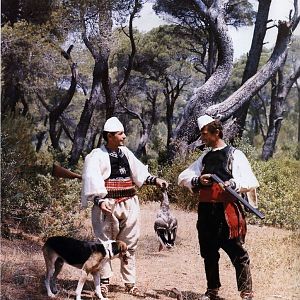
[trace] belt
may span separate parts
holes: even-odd
[[[135,196],[136,194],[136,190],[133,186],[133,188],[124,190],[108,190],[108,194],[105,196],[108,198],[120,198],[125,197],[129,198]]]
[[[105,186],[108,192],[108,193],[105,198],[113,198],[118,202],[122,202],[136,195],[136,190],[131,178],[125,178],[123,179],[109,179],[105,180]]]

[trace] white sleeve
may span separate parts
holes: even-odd
[[[141,187],[144,183],[147,178],[147,177],[151,175],[148,170],[148,166],[144,165],[133,153],[134,152],[130,151],[127,147],[120,147],[126,156],[127,156],[129,163],[132,176],[132,178],[135,184],[139,187]]]
[[[242,193],[248,192],[255,189],[259,186],[259,184],[253,172],[249,162],[248,160],[242,151],[241,151],[237,149],[233,152],[232,173],[233,179],[236,184],[237,190]]]
[[[105,186],[103,175],[101,172],[100,163],[100,153],[94,149],[90,154],[86,156],[83,168],[83,176],[82,174],[83,182],[81,200],[82,207],[87,207],[87,200],[93,201],[94,197],[98,195],[101,199],[105,197],[107,193]]]
[[[203,153],[199,158],[198,160],[197,160],[189,166],[189,167],[179,174],[178,181],[178,185],[180,186],[184,186],[192,190],[192,186],[191,181],[193,177],[199,177],[201,173],[202,169],[202,162],[204,155]]]

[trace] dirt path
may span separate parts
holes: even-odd
[[[153,224],[159,204],[152,203],[141,206],[142,234],[137,254],[137,264],[138,286],[148,294],[147,299],[176,299],[175,295],[171,290],[175,288],[182,292],[183,299],[197,300],[206,287],[203,263],[199,253],[196,228],[196,213],[186,212],[172,208],[173,213],[177,217],[179,226],[176,247],[171,250],[158,252],[158,242],[154,234]],[[246,244],[251,259],[254,288],[257,300],[285,299],[300,300],[300,242],[294,233],[285,230],[263,227],[249,226]],[[2,239],[1,256],[1,300],[34,300],[47,299],[43,285],[44,265],[40,242],[21,240],[10,241]],[[234,270],[227,256],[221,250],[220,269],[222,287],[220,291],[221,296],[228,300],[240,300],[236,287]],[[57,300],[74,299],[79,272],[73,268],[65,266],[59,277],[61,291]],[[115,273],[112,279],[112,291],[109,299],[127,300],[137,298],[123,294],[123,285],[118,271],[119,261],[115,259],[112,263]],[[86,285],[83,299],[96,299],[93,293],[93,285],[90,279]]]

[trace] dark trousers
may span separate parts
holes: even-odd
[[[235,268],[237,285],[239,291],[252,291],[252,282],[250,270],[250,260],[247,251],[243,248],[241,240],[239,238],[233,239],[228,239],[229,235],[229,231],[224,214],[224,208],[222,203],[213,204],[211,203],[199,203],[198,210],[198,217],[197,226],[201,257],[203,257],[204,261],[207,283],[207,287],[210,289],[215,289],[221,286],[219,274],[219,259],[220,257],[219,250],[223,249],[230,258],[232,263]]]

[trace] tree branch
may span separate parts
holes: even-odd
[[[292,32],[291,29],[291,25],[286,22],[279,22],[278,27],[278,34],[275,46],[272,54],[268,62],[253,76],[249,79],[235,92],[223,102],[212,106],[208,108],[205,112],[210,115],[217,117],[223,121],[229,119],[242,105],[256,94],[270,79],[277,71],[284,62],[286,57],[291,36]]]
[[[132,69],[133,64],[133,60],[136,53],[136,47],[133,32],[133,21],[138,11],[139,1],[137,0],[135,0],[134,7],[129,19],[129,35],[131,46],[131,52],[129,56],[128,63],[124,76],[123,80],[118,89],[117,95],[117,99],[122,89],[128,80]]]

